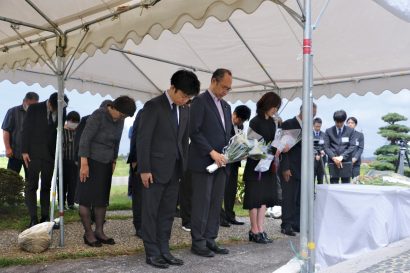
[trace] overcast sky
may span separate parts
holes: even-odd
[[[317,117],[321,117],[323,121],[323,130],[333,125],[332,115],[335,110],[343,109],[347,112],[348,116],[355,116],[358,120],[358,130],[363,132],[365,137],[365,147],[363,155],[367,157],[373,156],[374,150],[386,143],[386,140],[377,134],[378,128],[386,125],[380,117],[390,112],[396,112],[410,118],[410,91],[406,89],[396,94],[386,91],[380,95],[368,94],[364,96],[360,96],[353,94],[347,98],[345,98],[339,95],[332,98],[323,97],[315,101],[318,106]],[[43,88],[36,84],[32,86],[28,86],[22,83],[16,84],[12,84],[7,81],[0,82],[0,121],[2,122],[8,109],[21,103],[24,96],[28,91],[36,91],[40,96],[40,101],[46,100],[55,90],[51,87]],[[98,107],[101,102],[105,99],[110,99],[110,96],[104,97],[87,93],[79,94],[77,91],[71,91],[66,93],[70,100],[67,111],[77,110],[81,116],[89,114]],[[297,114],[301,103],[301,99],[295,99],[287,104],[281,111],[281,116],[283,120],[291,118]],[[120,147],[120,154],[127,154],[129,149],[129,142],[127,138],[127,132],[133,121],[133,118],[127,118],[125,122],[125,126]],[[4,154],[4,146],[3,141],[0,141],[0,154]],[[255,104],[252,102],[245,103],[250,106],[254,115]],[[237,102],[232,105],[232,109],[237,105],[242,104],[242,102]],[[403,124],[410,126],[410,120],[406,120]],[[142,103],[137,102],[138,109],[142,107]]]

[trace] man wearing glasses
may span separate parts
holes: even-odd
[[[194,99],[191,106],[190,127],[190,137],[191,141],[189,149],[189,163],[188,167],[192,174],[192,200],[191,227],[192,245],[191,250],[194,254],[205,257],[212,257],[216,254],[229,254],[228,250],[217,245],[215,241],[218,235],[219,227],[220,213],[227,175],[227,169],[225,168],[226,160],[222,153],[222,149],[228,144],[231,134],[232,127],[231,116],[231,109],[227,102],[222,99],[227,95],[231,88],[232,82],[232,76],[231,71],[221,68],[215,71],[212,76],[210,85],[208,89]],[[214,163],[221,167],[212,174],[206,172],[206,167]]]

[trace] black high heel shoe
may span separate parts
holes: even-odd
[[[102,243],[98,240],[97,240],[93,242],[88,241],[88,238],[87,240],[86,235],[83,236],[84,242],[85,244],[91,247],[102,247]]]
[[[100,243],[104,244],[113,245],[115,244],[115,240],[113,238],[103,239],[98,236],[95,234],[94,234],[96,238]]]
[[[267,243],[271,243],[274,241],[268,237],[266,232],[262,232],[261,235],[266,242]]]
[[[262,244],[266,244],[267,242],[264,238],[262,234],[263,233],[256,233],[256,234],[251,231],[249,231],[249,241],[253,241],[253,242]]]

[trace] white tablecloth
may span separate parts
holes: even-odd
[[[352,258],[364,253],[387,245],[393,242],[410,236],[410,189],[393,186],[371,186],[347,184],[335,185],[317,185],[317,191],[315,203],[315,220],[316,263],[320,264],[322,269],[345,260]]]

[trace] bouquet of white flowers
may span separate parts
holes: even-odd
[[[226,163],[231,163],[243,160],[244,159],[249,155],[250,148],[249,143],[243,131],[240,131],[232,137],[229,142],[227,146],[225,147],[224,148],[222,152],[226,160]],[[214,163],[210,165],[205,169],[210,173],[214,172],[219,168],[217,164]]]

